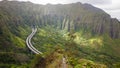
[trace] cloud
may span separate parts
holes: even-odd
[[[120,19],[120,14],[119,16],[120,12],[120,5],[119,7],[120,1],[118,0],[112,0],[112,3],[110,4],[103,4],[105,5],[101,4],[102,5],[98,4],[94,5],[95,6],[102,9],[107,12],[107,13],[111,15],[112,18],[115,18]]]
[[[115,17],[119,19],[120,19],[120,14],[119,16],[120,12],[120,5],[119,7],[120,3],[120,0],[18,0],[21,1],[30,1],[34,3],[45,4],[49,3],[56,4],[60,3],[64,4],[71,3],[79,2],[92,4],[93,5],[97,7],[102,9],[108,13],[113,17]]]
[[[44,4],[50,3],[54,4],[61,3],[65,4],[69,3],[78,2],[86,3],[95,4],[108,4],[112,2],[111,0],[18,0],[21,1],[30,1],[35,3]]]
[[[110,0],[76,0],[83,3],[88,3],[96,5],[97,4],[111,4],[113,2]]]
[[[120,14],[119,16],[120,12],[120,9],[116,10],[106,11],[113,17],[111,18],[116,18],[120,20]]]

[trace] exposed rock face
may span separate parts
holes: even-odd
[[[1,10],[3,6],[4,7],[4,11],[8,12],[12,15],[14,15],[11,17],[18,17],[16,22],[18,23],[22,23],[23,22],[29,25],[34,24],[36,24],[40,26],[47,25],[51,25],[61,29],[67,29],[68,31],[73,30],[79,30],[81,29],[88,30],[95,34],[108,34],[113,38],[120,38],[120,22],[116,19],[111,18],[107,13],[100,9],[88,4],[75,3],[62,5],[61,4],[55,5],[48,4],[46,5],[36,5],[29,2],[24,2],[22,3],[15,1],[8,2],[10,1],[6,2],[1,2],[0,4],[0,8]]]
[[[60,5],[46,5],[44,13],[47,16],[51,16],[47,18],[50,18],[51,20],[56,20],[56,23],[58,20],[61,25],[61,28],[64,29],[69,29],[67,30],[73,29],[78,30],[83,29],[92,31],[94,33],[101,34],[105,33],[110,35],[113,38],[120,38],[120,24],[118,20],[117,19],[113,19],[109,16],[111,15],[109,15],[102,10],[92,6],[92,5],[87,4],[75,3],[76,4]],[[52,16],[52,19],[51,18]],[[56,19],[57,18],[59,19]]]

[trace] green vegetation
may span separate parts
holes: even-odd
[[[46,52],[50,52],[54,51],[55,47],[59,47],[63,48],[65,44],[66,41],[68,41],[64,39],[63,35],[59,29],[54,29],[53,27],[47,26],[48,27],[40,28],[39,27],[38,32],[33,39],[33,42],[35,43],[33,43],[37,49],[39,49],[42,53],[43,51],[45,55],[46,53],[49,54]]]
[[[110,38],[111,37],[105,35],[101,36],[92,36],[90,33],[89,36],[85,34],[82,33],[84,32],[76,32],[72,34],[74,35],[70,35],[70,33],[69,33],[64,30],[54,29],[53,27],[47,26],[43,28],[40,28],[37,33],[33,39],[33,43],[38,50],[42,51],[45,55],[49,54],[55,50],[57,46],[58,47],[59,47],[63,50],[61,51],[66,51],[61,54],[63,54],[69,57],[74,57],[76,59],[77,57],[77,60],[73,60],[75,59],[71,60],[75,62],[69,62],[70,64],[76,67],[79,67],[81,64],[78,63],[78,60],[81,58],[87,59],[95,62],[101,63],[102,64],[98,64],[98,65],[94,63],[93,65],[90,63],[93,67],[94,66],[102,68],[106,68],[105,64],[106,65],[109,67],[113,67],[115,62],[120,62],[118,59],[120,59],[119,55],[119,51],[117,51],[118,53],[113,53],[118,49],[113,49],[117,47],[116,46],[120,47],[120,45],[118,44],[116,44],[116,42],[119,43],[118,40],[114,40]],[[105,65],[100,65],[103,64]],[[64,33],[61,33],[62,32]],[[74,36],[76,37],[73,37]],[[108,45],[110,46],[107,46]],[[101,66],[103,67],[100,67]]]
[[[25,68],[29,65],[25,65],[28,63],[29,59],[29,57],[27,55],[20,53],[6,52],[0,52],[0,67],[3,68],[11,68],[24,67]]]
[[[38,5],[28,2],[7,1],[1,1],[0,4],[0,68],[41,68],[39,67],[47,68],[51,68],[62,67],[62,58],[65,57],[66,59],[66,65],[69,68],[119,68],[120,66],[120,51],[119,53],[120,47],[120,25],[118,20],[110,18],[110,16],[100,9],[94,7],[88,4],[75,3],[67,5]],[[32,43],[39,51],[43,52],[43,55],[34,55],[26,46],[26,45],[25,41],[27,37],[31,32],[31,28],[34,28],[32,27],[37,27],[38,29],[37,33],[32,39]]]
[[[74,67],[75,68],[107,68],[107,66],[102,64],[96,63],[95,63],[92,61],[84,59],[75,59],[71,58],[69,61]]]
[[[17,45],[19,47],[25,47],[25,41],[18,37],[14,37],[13,41],[12,39],[13,43],[13,44]]]

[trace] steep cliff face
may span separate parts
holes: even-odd
[[[1,9],[4,9],[4,11],[10,12],[13,18],[17,16],[17,23],[21,23],[23,22],[30,25],[31,24],[36,24],[40,26],[47,25],[53,25],[61,29],[66,29],[70,31],[71,29],[76,31],[81,29],[88,30],[95,34],[107,34],[113,38],[120,38],[120,33],[119,28],[120,30],[120,24],[118,20],[116,19],[111,18],[110,15],[109,15],[105,12],[104,11],[89,4],[86,4],[76,3],[61,5],[63,4],[53,5],[49,4],[45,5],[36,5],[29,2],[23,2],[21,3],[16,1],[13,1],[9,2],[1,2]]]
[[[44,10],[44,14],[47,16],[49,16],[48,18],[51,20],[55,20],[57,19],[55,18],[59,18],[57,20],[60,20],[59,23],[61,24],[61,28],[63,29],[67,29],[69,30],[71,29],[78,30],[82,29],[91,31],[92,33],[99,34],[104,34],[104,33],[108,34],[113,38],[120,38],[120,33],[119,28],[120,30],[120,24],[118,20],[116,19],[111,18],[110,15],[107,14],[107,13],[100,9],[92,6],[93,5],[86,4],[76,3],[72,3],[74,4],[64,5],[48,5],[50,4],[46,5],[46,6]],[[54,18],[51,18],[52,17]]]

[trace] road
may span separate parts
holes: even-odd
[[[33,53],[38,54],[44,54],[38,50],[32,45],[31,40],[36,33],[37,32],[37,28],[32,28],[32,33],[27,37],[26,42],[27,46]],[[66,62],[66,58],[64,56],[62,59],[62,68],[67,68]]]
[[[44,54],[38,50],[32,45],[31,40],[36,33],[37,32],[37,28],[32,28],[32,33],[27,37],[26,42],[27,46],[33,53],[38,54]]]

